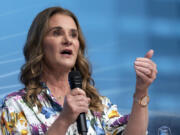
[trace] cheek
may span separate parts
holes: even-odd
[[[58,49],[56,45],[53,41],[49,40],[44,40],[43,46],[45,55],[52,54],[54,54],[57,49]]]
[[[77,54],[80,48],[80,45],[78,40],[75,44],[75,47]]]
[[[51,55],[54,54],[55,54],[55,48],[53,44],[52,43],[44,42],[43,46],[44,56],[45,63],[48,65],[52,65],[53,63],[54,58],[55,60],[55,55]]]
[[[51,55],[54,50],[54,47],[53,46],[49,44],[45,44],[44,46],[44,50],[45,54],[47,54],[51,53]]]

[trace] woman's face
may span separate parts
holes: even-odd
[[[58,69],[62,69],[70,70],[75,64],[79,48],[78,32],[77,27],[73,19],[69,16],[57,13],[51,17],[49,21],[49,25],[48,32],[43,41],[43,46],[45,57],[45,63],[46,65],[54,70]]]

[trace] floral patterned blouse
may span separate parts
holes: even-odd
[[[38,96],[39,101],[42,105],[42,110],[43,111],[39,112],[37,106],[31,107],[23,100],[23,96],[27,93],[25,89],[23,89],[17,92],[14,92],[8,95],[3,99],[3,103],[0,108],[0,135],[44,135],[48,129],[53,123],[61,113],[62,107],[56,100],[47,87],[45,87],[42,91]],[[88,131],[87,135],[122,135],[124,130],[126,126],[129,115],[122,115],[118,113],[117,106],[112,104],[108,98],[106,97],[101,97],[102,103],[105,107],[104,106],[104,111],[101,113],[97,112],[93,112],[89,110],[86,116]],[[71,124],[68,129],[66,133],[66,135],[78,135],[77,125],[76,122],[72,124]]]

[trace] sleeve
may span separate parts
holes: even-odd
[[[21,110],[20,112],[14,108],[16,108],[16,106],[13,102],[13,101],[8,102],[10,103],[4,103],[0,108],[0,135],[29,135],[30,133],[29,127],[27,123],[27,121],[25,117],[23,112]]]
[[[10,121],[9,120],[10,118],[8,114],[7,116],[8,110],[8,108],[4,107],[0,109],[0,135],[10,135],[12,133],[13,123]]]
[[[118,110],[117,105],[112,104],[110,100],[106,97],[102,97],[102,103],[104,106],[104,110],[102,115],[102,119],[104,123],[104,129],[106,133],[106,134],[115,135],[123,135],[124,130],[128,121],[129,115],[123,115],[118,112]]]

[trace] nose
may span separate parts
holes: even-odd
[[[63,37],[62,44],[66,46],[68,46],[72,44],[72,42],[70,38],[71,37],[67,37],[69,36],[65,34]]]

